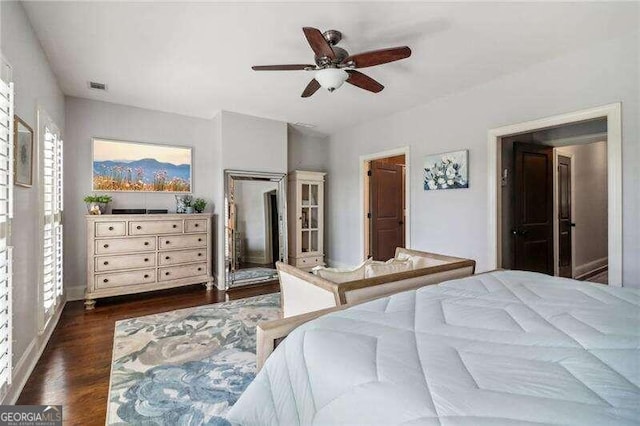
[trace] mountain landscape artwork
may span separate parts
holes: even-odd
[[[191,148],[169,146],[164,145],[95,139],[93,139],[93,191],[155,192],[172,192],[191,193],[192,159]]]

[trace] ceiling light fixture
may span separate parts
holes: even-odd
[[[345,81],[349,78],[349,74],[343,69],[335,68],[327,68],[319,70],[315,73],[315,78],[321,86],[331,92],[341,87]]]

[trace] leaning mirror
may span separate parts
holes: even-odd
[[[286,174],[225,170],[225,285],[226,289],[253,284],[262,284],[277,280],[277,271],[274,264],[278,261],[285,261],[287,254]]]

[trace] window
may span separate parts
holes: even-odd
[[[39,110],[39,119],[41,124],[42,146],[41,168],[43,212],[43,230],[42,301],[43,314],[41,327],[42,331],[57,310],[63,291],[63,228],[62,224],[63,204],[63,145],[58,128],[46,115],[47,114]]]
[[[13,185],[13,85],[0,80],[0,389],[11,383],[12,333],[12,298],[11,294],[12,262],[12,249],[9,245],[10,241],[10,228],[12,215]]]

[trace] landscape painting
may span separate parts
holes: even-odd
[[[424,166],[424,191],[434,190],[469,188],[468,171],[468,150],[459,151],[426,156]]]
[[[93,191],[155,192],[169,192],[190,193],[192,185],[192,157],[191,148],[152,144],[109,140],[93,139]]]

